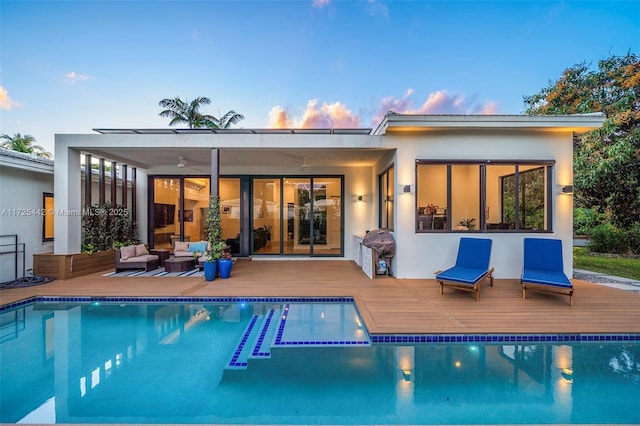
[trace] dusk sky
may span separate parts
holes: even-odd
[[[0,134],[31,134],[39,145],[52,152],[55,133],[93,133],[92,128],[167,128],[169,119],[160,117],[159,100],[178,96],[188,100],[204,95],[213,101],[201,111],[218,117],[232,108],[247,118],[233,127],[255,128],[276,127],[374,127],[386,112],[443,114],[521,114],[524,110],[523,96],[536,93],[572,65],[582,62],[596,64],[610,55],[640,54],[640,1],[462,1],[347,1],[325,0],[258,1],[23,1],[0,0]]]

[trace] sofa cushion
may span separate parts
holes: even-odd
[[[187,241],[177,241],[175,242],[174,251],[187,252],[189,251],[189,244],[191,244]]]
[[[201,242],[193,242],[189,243],[189,246],[188,251],[192,253],[197,252],[204,253],[207,249],[207,242],[203,241],[199,241]]]
[[[120,249],[120,254],[121,260],[127,261],[126,260],[128,259],[136,256],[136,253],[135,246],[131,245],[129,246],[125,246]]]
[[[150,254],[145,245],[143,244],[137,244],[139,245],[135,245],[135,256],[147,255]]]
[[[146,254],[148,255],[143,255],[131,257],[126,259],[123,259],[124,262],[146,262],[152,260],[158,259],[157,255]]]

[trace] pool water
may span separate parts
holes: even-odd
[[[373,344],[353,303],[257,303],[157,304],[75,303],[35,303],[0,313],[0,423],[199,423],[358,424],[640,423],[640,342],[597,343],[425,344],[405,345]]]

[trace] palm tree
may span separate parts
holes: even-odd
[[[172,99],[164,99],[159,102],[159,105],[166,109],[158,114],[163,117],[171,117],[170,126],[180,123],[187,123],[191,129],[206,127],[208,122],[213,122],[217,119],[210,115],[204,115],[199,112],[200,105],[207,105],[211,103],[210,99],[206,97],[198,97],[191,101],[183,101],[179,96]]]
[[[243,115],[231,110],[218,119],[214,116],[200,113],[199,109],[201,105],[207,105],[211,103],[210,99],[206,97],[199,97],[190,102],[177,97],[172,99],[163,99],[158,104],[165,109],[159,115],[165,117],[171,117],[170,126],[180,123],[187,123],[191,129],[201,128],[220,129],[225,129],[243,119]]]
[[[225,129],[229,128],[230,125],[235,124],[241,120],[245,118],[243,115],[236,112],[232,110],[230,110],[223,116],[217,119],[217,128]]]
[[[40,157],[51,158],[52,154],[39,145],[35,145],[35,138],[30,135],[22,135],[18,132],[12,137],[6,134],[0,135],[1,142],[0,147],[18,152],[30,154],[35,154]]]

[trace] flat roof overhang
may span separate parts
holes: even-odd
[[[381,135],[399,132],[418,132],[464,130],[523,130],[546,131],[562,131],[580,133],[600,128],[606,119],[604,113],[565,115],[554,116],[550,115],[428,115],[388,113],[372,133],[374,135]]]

